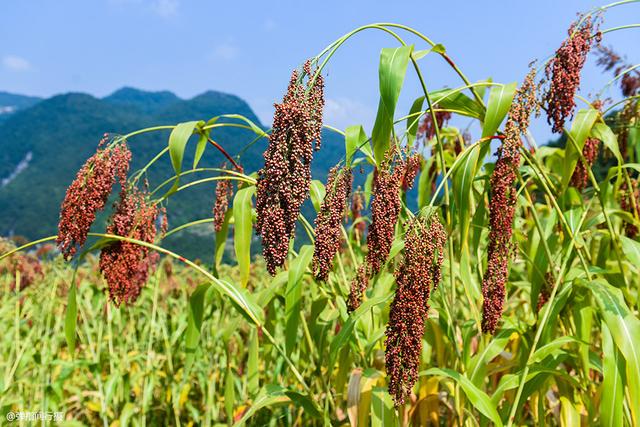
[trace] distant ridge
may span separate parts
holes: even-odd
[[[0,184],[0,221],[0,235],[19,235],[32,239],[55,234],[58,220],[58,209],[68,186],[81,166],[95,151],[97,144],[104,132],[123,134],[138,129],[151,126],[173,124],[189,120],[207,120],[214,116],[230,113],[242,114],[263,127],[256,115],[244,100],[236,96],[216,91],[207,91],[186,101],[167,91],[151,92],[125,87],[103,98],[99,98],[83,93],[67,93],[44,99],[17,96],[27,106],[19,109],[0,122]],[[169,200],[169,223],[174,226],[193,220],[210,217],[214,198],[214,181],[177,194]],[[209,257],[213,246],[211,229],[205,226],[179,233],[167,243],[174,249],[191,256]],[[132,171],[138,170],[167,144],[168,131],[138,136],[129,142],[133,154]],[[325,133],[323,147],[333,146],[341,149],[324,149],[316,153],[313,168],[314,179],[323,179],[330,167],[338,161],[343,151],[342,139],[334,133]],[[224,146],[232,155],[237,153],[256,137],[253,132],[238,128],[218,128],[212,134],[216,141]],[[266,147],[266,140],[262,139],[247,149],[240,161],[248,172],[257,171],[263,164],[262,153]],[[147,176],[151,189],[172,175],[173,171],[169,158],[165,156],[151,168]],[[221,167],[225,162],[224,157],[214,150],[208,148],[201,162],[200,167]],[[187,147],[184,160],[185,168],[192,167],[195,137]],[[211,176],[211,172],[203,174],[194,174],[184,178],[183,182]],[[96,229],[104,230],[103,221]]]

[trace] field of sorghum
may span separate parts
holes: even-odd
[[[369,24],[344,35],[292,73],[285,97],[275,107],[273,126],[267,132],[239,114],[140,130],[127,135],[106,135],[70,185],[61,207],[59,234],[17,247],[3,241],[0,317],[4,326],[0,407],[5,412],[23,410],[62,411],[69,425],[396,425],[640,425],[640,275],[640,186],[640,70],[605,44],[610,31],[635,31],[636,24],[605,28],[607,9],[637,6],[626,0],[580,15],[548,61],[533,63],[527,76],[514,76],[520,83],[471,82],[443,47],[412,28],[390,23]],[[359,124],[340,131],[323,122],[325,66],[337,49],[347,49],[349,39],[366,30],[385,31],[399,47],[382,49],[380,57],[380,100],[375,124],[369,136]],[[195,172],[217,182],[212,216],[191,224],[170,224],[171,208],[166,202],[181,188],[181,178]],[[243,127],[268,140],[263,169],[248,172],[215,141],[216,127]],[[163,237],[201,223],[211,223],[217,233],[212,264],[189,260],[162,247]],[[310,166],[324,127],[344,135],[345,155],[324,183],[312,179]],[[171,128],[168,144],[143,170],[129,171],[130,146],[139,134]],[[580,96],[581,72],[590,54],[619,90],[621,99]],[[440,56],[460,79],[460,87],[431,90],[420,65],[425,55]],[[151,191],[144,174],[162,155],[170,157],[175,173],[161,192]],[[530,120],[541,113],[560,139],[555,145],[541,145],[530,130]],[[91,233],[96,213],[105,208],[114,189],[119,194],[104,233]],[[198,168],[198,161],[209,149],[227,155],[227,163],[217,170]],[[400,91],[415,91],[416,99],[408,114],[395,112]],[[449,124],[454,115],[467,118],[480,130],[478,136]],[[227,242],[236,255],[233,267],[220,262]],[[304,217],[301,208],[309,198],[316,211],[315,221]],[[402,87],[406,73],[417,74],[420,87]],[[194,165],[183,164],[184,150],[195,150]],[[251,258],[251,245],[261,247],[260,257]]]

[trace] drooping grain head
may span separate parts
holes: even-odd
[[[123,188],[126,184],[126,179],[132,154],[124,142],[103,148],[99,148],[95,154],[89,158],[78,172],[75,179],[68,188],[61,206],[58,228],[58,235],[56,242],[65,259],[70,259],[75,255],[77,248],[85,243],[89,231],[96,217],[96,213],[102,210],[106,204],[117,178]]]
[[[536,308],[537,312],[540,312],[542,308],[548,301],[550,297],[554,279],[552,272],[547,271],[538,296],[537,304]]]
[[[354,311],[360,306],[362,302],[363,296],[368,286],[368,275],[367,268],[366,264],[362,264],[358,269],[355,276],[351,282],[350,293],[347,302],[347,309],[348,313],[352,313]]]
[[[598,46],[598,56],[597,64],[603,67],[605,71],[615,70],[614,71],[615,76],[620,78],[620,87],[624,97],[631,97],[637,95],[640,90],[640,71],[633,69],[634,66],[625,62],[622,57],[615,52],[610,47]],[[623,73],[622,77],[618,77]]]
[[[588,54],[597,35],[597,28],[590,16],[571,25],[568,31],[568,35],[556,52],[554,57],[547,65],[545,70],[549,86],[543,98],[543,102],[547,115],[548,123],[552,125],[552,131],[556,133],[563,133],[565,121],[572,117],[575,107],[575,95],[579,87],[581,78],[581,72]]]
[[[640,213],[640,188],[636,179],[631,179],[631,190],[625,181],[620,188],[620,205],[622,210],[629,213],[635,217],[636,213]],[[625,222],[625,233],[628,238],[635,238],[638,234],[638,227],[633,223],[629,222]]]
[[[517,177],[516,171],[520,163],[521,134],[527,131],[531,114],[534,110],[535,96],[534,71],[528,74],[520,88],[516,92],[505,126],[504,137],[497,153],[498,158],[490,180],[489,230],[488,258],[486,274],[483,279],[482,289],[483,297],[483,313],[482,330],[493,334],[502,315],[509,270],[509,262],[513,252],[513,245],[511,241],[513,231],[512,227],[516,206],[516,189],[514,185]]]
[[[422,157],[419,153],[414,153],[407,156],[406,163],[405,172],[403,176],[402,183],[402,190],[406,192],[412,188],[414,184],[415,179],[420,170],[422,162]]]
[[[428,302],[431,292],[437,285],[440,280],[443,248],[447,238],[446,231],[434,214],[431,218],[415,217],[408,222],[405,238],[404,258],[399,265],[395,273],[397,286],[395,296],[390,308],[389,321],[386,329],[385,354],[385,363],[388,380],[388,389],[397,407],[404,403],[418,377],[425,323],[429,308]]]
[[[589,178],[589,174],[587,168],[593,166],[598,157],[600,142],[600,140],[595,138],[587,138],[584,145],[582,152],[587,164],[586,167],[582,160],[579,161],[575,168],[570,181],[570,185],[580,190],[584,189],[586,186]]]
[[[99,267],[108,285],[110,297],[117,305],[135,302],[147,280],[149,271],[156,263],[158,255],[147,247],[131,242],[118,240],[103,248],[100,255]],[[119,199],[116,203],[114,212],[107,228],[107,233],[137,240],[152,244],[156,236],[156,221],[158,213],[158,207],[148,199],[148,194],[135,188],[122,190]]]
[[[427,112],[424,116],[418,128],[417,138],[425,143],[427,143],[436,136],[436,124],[438,129],[440,129],[448,123],[452,116],[451,112],[447,111],[437,111],[440,107],[437,105],[433,105],[435,119],[435,123],[431,112]]]
[[[256,232],[261,236],[264,256],[268,271],[273,275],[278,267],[283,265],[287,254],[290,240],[294,232],[301,205],[307,197],[311,178],[310,167],[314,150],[319,148],[322,125],[322,111],[324,103],[322,77],[318,76],[312,86],[310,86],[313,73],[309,61],[304,66],[302,77],[298,72],[294,71],[282,103],[276,104],[273,124],[268,147],[264,153],[264,166],[258,173],[256,208],[257,215]]]
[[[220,232],[222,229],[227,211],[229,206],[229,200],[233,192],[233,183],[229,180],[221,180],[217,182],[215,190],[215,200],[213,210],[214,228],[216,232]]]
[[[365,232],[366,224],[362,219],[362,212],[364,209],[364,197],[362,189],[359,187],[353,194],[351,201],[351,216],[354,226],[354,230],[356,234],[356,238],[359,242]]]
[[[332,267],[333,259],[341,244],[341,224],[345,214],[353,180],[351,169],[337,166],[330,171],[326,186],[326,192],[315,222],[315,234],[316,238],[312,266],[312,270],[318,280],[325,281]]]
[[[375,169],[373,183],[371,209],[371,222],[368,227],[367,242],[368,251],[366,261],[373,274],[378,273],[388,257],[394,237],[395,226],[399,215],[401,206],[400,193],[401,185],[405,174],[406,164],[400,157],[395,154],[395,147],[392,146],[386,154],[383,162]]]

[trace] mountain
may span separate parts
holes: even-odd
[[[31,240],[56,233],[59,206],[78,169],[95,152],[98,142],[104,133],[124,134],[138,129],[160,125],[168,125],[190,120],[207,120],[214,116],[231,113],[242,114],[260,126],[260,122],[248,104],[237,96],[214,91],[209,91],[188,100],[179,98],[170,92],[147,92],[131,88],[123,88],[102,99],[80,93],[71,93],[55,96],[17,110],[0,124],[0,235],[20,235]],[[170,228],[194,220],[210,217],[214,198],[214,181],[182,190],[170,198],[167,204]],[[256,135],[245,128],[215,128],[211,136],[233,156],[246,148],[240,162],[248,173],[256,171],[263,165],[262,153],[268,144],[264,138],[247,147]],[[208,225],[188,229],[171,237],[165,242],[167,246],[188,256],[210,257],[213,248],[212,227]],[[128,142],[133,155],[131,172],[139,170],[167,144],[169,131],[160,131],[133,137]],[[314,178],[325,180],[327,170],[340,159],[343,151],[341,137],[328,132],[324,135],[323,150],[317,153],[313,168]],[[169,158],[166,154],[150,168],[146,176],[151,190],[174,174]],[[219,167],[224,164],[225,158],[209,145],[198,167]],[[191,168],[195,146],[195,138],[191,138],[185,152],[184,169]],[[193,173],[183,179],[182,183],[213,176],[213,172]],[[96,223],[95,231],[103,231],[108,212],[104,212]],[[340,149],[327,149],[332,145]]]
[[[182,101],[176,95],[168,91],[149,92],[129,87],[124,87],[102,99],[111,104],[122,107],[129,108],[148,114],[156,113],[166,108],[170,105]]]
[[[42,98],[20,95],[0,91],[0,122],[4,120],[17,111],[31,106],[39,102]]]

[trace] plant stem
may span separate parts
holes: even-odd
[[[563,263],[554,283],[551,294],[547,303],[542,318],[538,327],[522,374],[520,378],[518,389],[510,411],[507,427],[511,427],[513,423],[529,370],[529,362],[536,350],[539,341],[545,328],[551,312],[554,300],[568,264],[570,258],[570,254],[574,247],[576,240],[572,239],[567,249]],[[578,225],[578,229],[581,228],[591,205],[591,201],[583,214]]]

